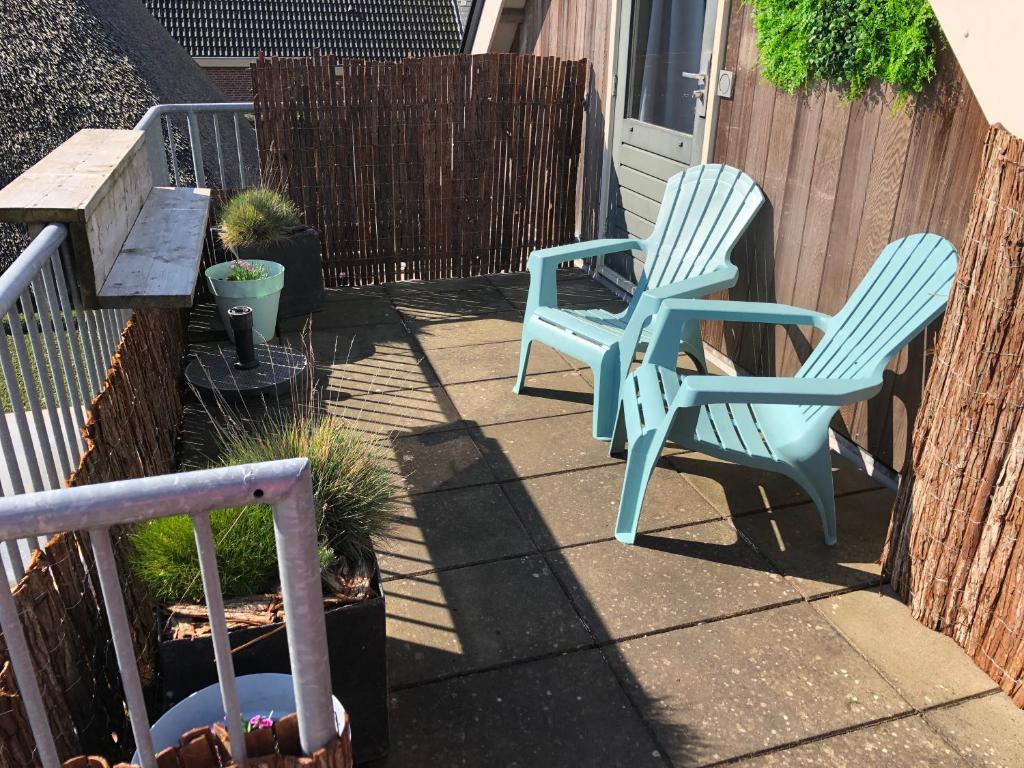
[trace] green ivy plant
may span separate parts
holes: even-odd
[[[903,99],[920,92],[935,74],[937,47],[941,32],[928,0],[748,0],[752,7],[763,76],[778,88],[791,94],[818,81],[824,81],[846,89],[850,101],[863,95],[873,78],[892,85]]]

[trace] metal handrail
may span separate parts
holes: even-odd
[[[258,501],[272,507],[286,628],[301,747],[307,755],[326,745],[339,731],[334,720],[309,461],[303,458],[276,461],[76,487],[0,499],[0,541],[51,534],[58,531],[85,530],[89,532],[136,745],[143,768],[157,768],[139,672],[110,536],[111,526],[177,515],[189,515],[193,520],[203,586],[210,620],[220,690],[235,762],[245,763],[241,718],[209,512]],[[0,622],[43,768],[60,768],[61,764],[24,632],[6,574],[0,568]]]

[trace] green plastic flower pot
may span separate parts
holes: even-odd
[[[237,306],[249,306],[253,313],[253,335],[255,343],[259,344],[270,340],[275,334],[280,296],[284,285],[284,267],[276,262],[252,259],[251,264],[265,266],[269,272],[267,279],[232,281],[227,279],[232,267],[231,261],[213,265],[205,270],[208,286],[215,298],[221,320],[230,338],[234,341],[233,334],[227,312],[231,308]]]

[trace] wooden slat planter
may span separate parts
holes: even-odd
[[[1024,706],[1024,419],[1024,197],[1024,142],[997,126],[990,131],[985,145],[982,176],[976,188],[956,279],[935,350],[935,359],[914,430],[912,464],[900,487],[882,566],[919,621],[952,637],[1020,706]]]

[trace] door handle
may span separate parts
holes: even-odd
[[[683,77],[697,80],[701,86],[706,85],[707,79],[707,74],[704,72],[699,72],[695,73],[683,71],[680,75]]]

